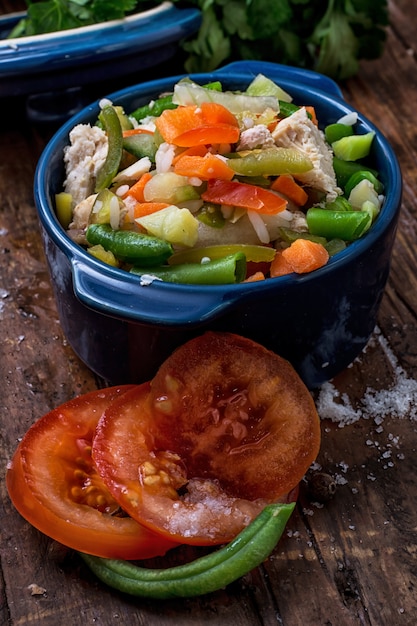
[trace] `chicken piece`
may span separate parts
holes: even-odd
[[[278,123],[276,127],[271,133],[277,146],[296,148],[310,159],[313,164],[313,169],[305,173],[293,176],[306,185],[325,193],[327,202],[333,201],[343,191],[338,187],[333,166],[333,153],[325,140],[324,133],[308,118],[306,108],[302,107],[297,111]]]
[[[85,233],[88,226],[91,214],[97,194],[92,194],[76,205],[73,211],[73,219],[69,225],[67,233],[73,241],[82,245],[86,245],[87,242],[85,237]]]
[[[87,124],[79,124],[72,129],[69,136],[70,141],[70,145],[65,148],[64,155],[64,159],[66,174],[66,179],[64,183],[64,190],[71,194],[74,206],[89,197],[94,191],[96,177],[106,158],[108,149],[108,142],[106,133],[98,127]]]
[[[262,124],[258,124],[241,132],[240,139],[237,149],[238,151],[256,149],[254,148],[272,147],[274,144],[274,139],[266,126]]]

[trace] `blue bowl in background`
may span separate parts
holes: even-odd
[[[61,227],[54,212],[54,194],[61,190],[64,176],[63,153],[71,128],[78,123],[94,122],[99,112],[98,100],[72,118],[54,135],[41,156],[36,172],[34,189],[44,245],[62,328],[70,344],[79,357],[96,373],[112,384],[149,380],[173,349],[206,330],[230,331],[251,338],[289,360],[309,388],[313,389],[341,372],[360,354],[373,331],[388,275],[401,202],[402,182],[397,158],[385,137],[371,122],[359,114],[358,132],[375,131],[372,159],[385,187],[385,203],[374,225],[367,234],[330,259],[325,267],[305,275],[291,275],[259,282],[220,286],[197,286],[155,282],[146,286],[141,285],[139,277],[101,263],[72,241]],[[295,103],[313,105],[323,126],[355,110],[343,100],[341,90],[331,79],[310,71],[269,63],[239,61],[209,74],[191,75],[200,84],[219,79],[226,90],[244,89],[257,73],[261,72],[274,80],[293,96]],[[130,87],[107,96],[116,104],[121,104],[126,111],[133,110],[171,88],[182,76],[175,76]]]
[[[171,59],[177,51],[181,40],[195,33],[201,24],[201,12],[195,8],[179,8],[167,1],[154,8],[131,15],[124,18],[78,28],[32,36],[8,39],[8,35],[21,18],[25,16],[24,12],[0,16],[0,97],[11,97],[31,94],[48,93],[51,101],[54,91],[81,87],[141,72]]]

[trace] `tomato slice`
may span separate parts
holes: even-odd
[[[273,192],[256,185],[234,181],[215,179],[208,180],[207,189],[201,195],[202,199],[208,202],[246,208],[247,209],[254,210],[261,214],[276,214],[284,210],[287,206],[288,202],[284,198]]]
[[[318,453],[320,444],[320,422],[311,395],[289,363],[253,341],[228,333],[207,332],[180,347],[165,361],[152,381],[129,391],[109,406],[100,419],[93,442],[93,457],[100,474],[115,498],[132,517],[150,528],[182,543],[209,545],[230,541],[269,502],[287,499],[288,492],[295,488]]]
[[[28,431],[19,445],[9,466],[6,477],[6,484],[12,502],[21,515],[40,531],[68,547],[97,556],[125,559],[142,559],[164,554],[169,549],[177,544],[152,532],[124,514],[120,515],[120,508],[97,473],[91,457],[92,438],[98,421],[105,408],[132,388],[130,384],[91,392],[70,401],[53,410],[38,420]]]

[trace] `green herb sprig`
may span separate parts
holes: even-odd
[[[386,27],[389,22],[387,0],[279,0],[189,0],[189,4],[195,5],[202,10],[203,19],[201,27],[196,36],[183,45],[188,54],[185,69],[189,72],[211,71],[226,62],[243,59],[264,60],[313,69],[328,75],[337,80],[343,80],[357,73],[360,59],[375,59],[381,56],[386,36]]]
[[[121,18],[135,10],[139,10],[140,6],[145,4],[153,6],[161,2],[145,2],[141,0],[49,0],[34,2],[30,0],[26,0],[27,8],[27,16],[21,20],[9,34],[9,38],[34,35],[71,29]]]

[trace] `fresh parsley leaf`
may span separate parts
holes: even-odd
[[[18,23],[9,35],[9,38],[39,34],[71,29],[121,18],[134,11],[139,11],[142,6],[158,6],[163,1],[125,0],[49,0],[37,2],[26,0],[27,8],[27,16]]]

